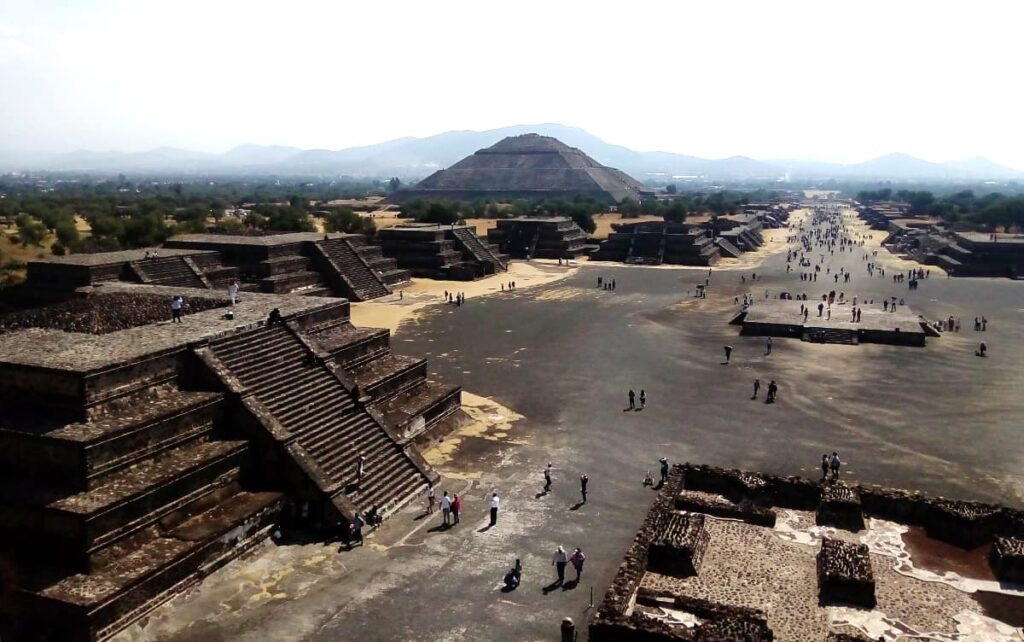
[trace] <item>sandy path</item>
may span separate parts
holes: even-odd
[[[468,300],[482,296],[500,294],[504,284],[515,280],[517,290],[548,284],[574,274],[578,268],[578,264],[559,266],[555,260],[535,260],[528,262],[510,262],[508,272],[497,274],[472,282],[413,279],[412,284],[391,295],[371,301],[351,304],[351,320],[357,326],[387,328],[394,334],[398,332],[402,323],[415,318],[425,306],[444,304],[444,292],[462,292]]]

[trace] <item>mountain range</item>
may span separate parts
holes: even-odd
[[[220,154],[165,147],[136,153],[81,151],[49,156],[0,151],[0,171],[59,171],[78,172],[218,175],[241,174],[288,176],[333,176],[422,178],[506,137],[530,132],[551,136],[580,149],[601,163],[624,171],[642,181],[670,181],[675,177],[696,177],[708,180],[781,179],[871,179],[924,181],[983,180],[1024,180],[1024,172],[978,157],[939,164],[896,152],[861,163],[845,164],[798,160],[756,160],[742,155],[723,159],[708,159],[668,152],[641,152],[605,142],[582,129],[555,124],[513,126],[483,131],[451,131],[424,138],[405,137],[373,145],[334,150],[244,144]]]

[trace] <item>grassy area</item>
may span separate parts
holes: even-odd
[[[6,267],[10,262],[26,263],[32,260],[51,256],[50,247],[56,238],[48,233],[41,247],[33,246],[24,247],[20,244],[12,242],[11,238],[17,234],[17,227],[12,225],[0,228],[0,282],[7,284],[20,282],[25,276],[25,269],[10,269]]]

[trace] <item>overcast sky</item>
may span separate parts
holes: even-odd
[[[896,150],[939,161],[978,155],[1024,169],[1024,61],[1020,41],[1024,4],[1015,0],[946,2],[816,0],[809,2],[708,2],[424,1],[412,2],[164,0],[98,1],[0,0],[0,148],[57,151],[80,149],[135,151],[164,145],[219,152],[241,143],[337,148],[458,129],[484,129],[515,124],[552,122],[581,127],[610,142],[642,150],[663,150],[714,158],[740,154],[755,157],[859,161]]]

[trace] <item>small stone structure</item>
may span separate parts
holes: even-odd
[[[507,270],[508,258],[496,245],[481,240],[472,228],[468,226],[410,222],[377,231],[376,241],[384,255],[415,276],[449,280],[472,280]]]
[[[997,537],[994,543],[990,555],[990,562],[997,578],[1001,581],[1024,584],[1024,539],[1017,537]]]
[[[634,264],[658,265],[663,264],[696,265],[708,266],[716,264],[720,257],[720,250],[707,230],[699,226],[664,222],[646,222],[642,223],[622,223],[613,225],[614,230],[591,257],[591,260],[616,261]]]
[[[864,522],[859,494],[856,489],[840,483],[834,483],[823,486],[821,500],[816,512],[816,524],[834,526],[852,531],[858,531],[864,529]]]
[[[659,573],[681,577],[698,574],[710,537],[704,526],[705,515],[697,514],[691,515],[673,512],[664,515],[662,520],[657,526],[649,545],[648,558],[648,568]]]
[[[488,230],[488,241],[499,248],[506,254],[515,258],[568,259],[575,259],[585,251],[586,234],[570,217],[519,217],[507,219],[499,219],[495,228]]]
[[[181,235],[168,240],[163,247],[47,258],[29,262],[27,292],[67,294],[78,287],[118,281],[183,288],[226,290],[229,284],[237,281],[242,292],[344,297],[354,301],[362,301],[390,294],[393,288],[409,281],[409,272],[397,268],[394,261],[382,256],[380,248],[369,244],[364,236],[339,234],[287,233],[259,236],[204,234]]]
[[[732,519],[739,519],[748,523],[768,527],[774,527],[777,517],[776,512],[772,509],[759,506],[752,501],[745,499],[737,503],[715,494],[688,490],[682,490],[675,498],[675,509]]]
[[[816,559],[819,595],[823,602],[834,603],[847,603],[872,608],[875,604],[875,585],[867,546],[830,538],[824,538]]]

